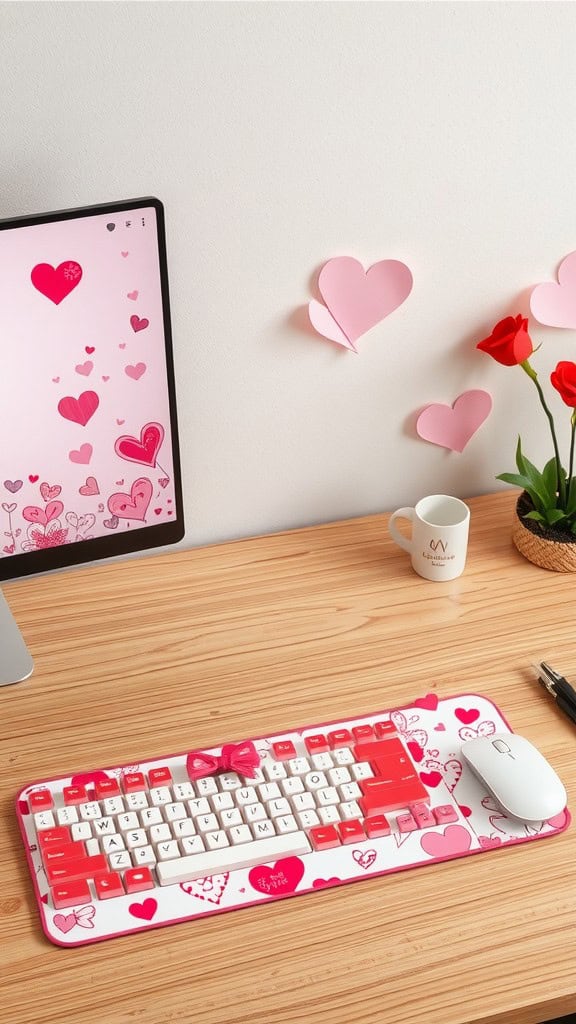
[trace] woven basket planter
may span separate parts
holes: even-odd
[[[567,573],[576,572],[576,535],[568,535],[557,529],[551,528],[543,531],[539,523],[521,518],[534,507],[527,492],[522,492],[516,504],[512,533],[512,539],[516,548],[527,560],[540,567],[553,571]]]

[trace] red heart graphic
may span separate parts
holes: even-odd
[[[250,885],[258,891],[267,895],[294,892],[302,878],[304,874],[304,863],[297,857],[289,857],[277,861],[272,868],[262,864],[250,870],[248,878]]]
[[[432,711],[436,710],[439,702],[436,694],[430,693],[422,698],[418,698],[413,702],[413,706]]]
[[[129,913],[136,918],[148,921],[152,920],[156,912],[158,905],[156,899],[149,897],[141,903],[133,903],[129,905]]]
[[[130,318],[130,322],[132,329],[136,332],[143,330],[149,326],[149,320],[145,318],[140,318],[136,315],[132,315]]]
[[[112,515],[120,518],[144,521],[148,507],[152,497],[153,489],[151,481],[147,478],[139,478],[133,483],[130,495],[119,491],[108,498],[108,508]]]
[[[319,878],[313,881],[312,886],[315,889],[336,885],[340,883],[341,879],[338,877],[332,877],[328,879]]]
[[[85,426],[91,418],[99,406],[99,399],[97,394],[92,391],[87,391],[80,394],[79,399],[69,396],[62,398],[58,404],[58,410],[62,417]]]
[[[413,741],[408,741],[407,746],[412,758],[416,763],[420,763],[423,759],[424,751],[422,747],[417,742]]]
[[[85,352],[90,355],[91,354],[93,354],[95,350],[95,347],[93,346],[86,346],[85,348]]]
[[[34,287],[57,305],[78,285],[82,277],[82,268],[76,261],[68,260],[55,267],[44,263],[36,265],[31,272],[31,280]]]
[[[464,817],[470,817],[472,813],[472,812],[471,808],[465,805],[458,805],[461,812]]]
[[[34,483],[38,481],[39,477],[38,475],[29,475],[29,481],[32,483]]]
[[[436,788],[442,781],[442,776],[439,772],[435,771],[429,772],[420,772],[420,777],[422,782],[427,786],[432,788]]]
[[[115,451],[121,458],[152,467],[156,466],[156,458],[164,437],[164,430],[160,423],[152,422],[145,425],[140,431],[140,441],[134,437],[126,435],[118,438],[115,443]]]
[[[471,724],[479,718],[480,712],[476,709],[471,709],[457,708],[455,711],[455,715],[459,721],[466,725]]]

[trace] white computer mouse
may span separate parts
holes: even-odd
[[[566,791],[557,774],[541,753],[525,738],[513,733],[496,733],[491,736],[477,738],[464,742],[461,749],[463,759],[486,787],[506,813],[525,822],[541,822],[553,817],[565,809],[567,801]]]

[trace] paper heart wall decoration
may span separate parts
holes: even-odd
[[[431,404],[421,411],[416,422],[416,431],[419,437],[432,443],[461,453],[469,441],[490,414],[492,407],[492,397],[484,390],[470,390],[461,394],[451,406],[442,404]]]
[[[411,292],[413,281],[412,273],[405,264],[396,260],[382,260],[365,271],[361,263],[352,257],[338,257],[328,261],[319,273],[318,286],[324,304],[314,299],[309,304],[309,315],[312,325],[319,334],[353,351],[357,351],[355,342],[363,335],[402,304]]]
[[[576,252],[571,252],[562,262],[558,270],[558,283],[552,282],[541,283],[533,289],[530,299],[530,307],[532,314],[537,321],[544,325],[563,328],[576,328]]]

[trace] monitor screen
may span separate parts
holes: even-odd
[[[0,580],[174,542],[184,534],[170,323],[163,206],[157,199],[147,198],[0,222]]]

